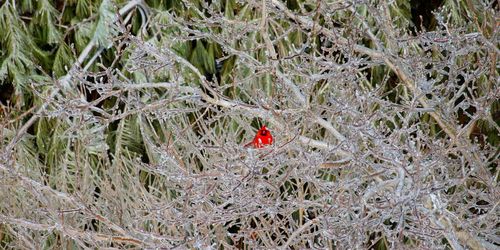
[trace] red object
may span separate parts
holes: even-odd
[[[269,131],[265,125],[259,129],[252,142],[249,143],[245,145],[245,147],[252,146],[255,148],[261,148],[265,146],[265,145],[269,145],[273,143],[273,138],[271,133],[270,130]]]

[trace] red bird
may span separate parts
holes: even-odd
[[[270,129],[269,131],[265,125],[259,129],[252,142],[249,143],[245,145],[245,147],[252,146],[255,148],[261,148],[265,146],[265,145],[269,145],[273,143],[273,138],[271,134]]]

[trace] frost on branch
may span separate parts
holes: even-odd
[[[108,17],[114,32],[99,37],[113,36],[112,47],[106,50],[92,40],[64,79],[72,89],[60,89],[62,80],[32,81],[36,105],[24,119],[14,111],[6,110],[1,124],[2,146],[0,166],[0,243],[15,247],[39,248],[38,241],[50,245],[66,244],[79,247],[196,248],[299,249],[314,248],[363,249],[367,248],[470,249],[490,249],[498,247],[498,191],[499,95],[497,61],[496,30],[487,23],[493,16],[492,4],[482,0],[469,14],[483,15],[479,21],[463,23],[447,11],[448,5],[436,10],[434,27],[421,27],[402,12],[410,10],[396,1],[362,2],[300,1],[288,5],[276,0],[240,2],[230,0],[210,3],[186,1],[165,11],[158,6],[132,1]],[[262,124],[272,131],[274,144],[260,149],[244,148]]]

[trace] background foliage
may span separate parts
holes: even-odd
[[[130,1],[96,0],[63,1],[3,0],[0,6],[0,249],[97,248],[189,248],[258,249],[349,248],[490,249],[499,248],[499,175],[500,89],[498,85],[498,0],[371,1],[311,0]],[[276,139],[273,146],[263,149],[243,148],[261,124],[267,124]]]

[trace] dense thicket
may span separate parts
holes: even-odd
[[[500,98],[498,56],[498,0],[371,1],[317,0],[221,0],[217,1],[113,0],[92,1],[6,0],[0,2],[0,249],[100,248],[289,249],[490,249],[499,248],[499,182]],[[244,147],[261,125],[267,125],[274,137],[274,145],[260,149]]]

